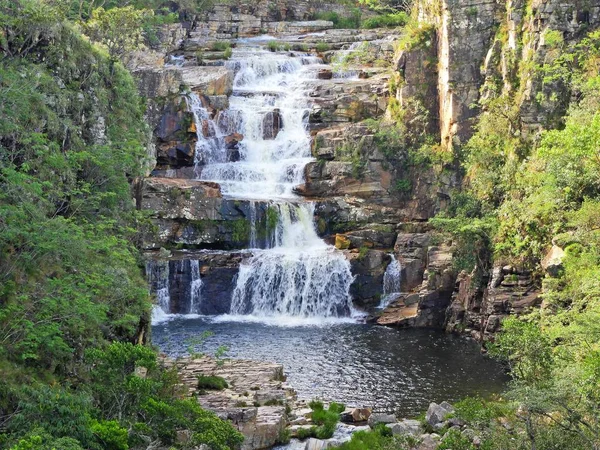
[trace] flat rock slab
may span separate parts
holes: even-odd
[[[233,88],[233,72],[225,67],[199,66],[195,67],[185,67],[181,69],[183,83],[188,86],[192,90],[200,95],[216,96],[231,95]]]
[[[196,397],[201,406],[216,413],[220,417],[231,421],[246,438],[241,450],[251,450],[269,448],[275,445],[288,423],[286,405],[291,404],[296,398],[296,392],[286,384],[282,365],[273,363],[244,360],[225,360],[220,362],[210,357],[193,358],[185,358],[167,363],[177,367],[183,382],[188,388],[189,395]],[[225,379],[230,387],[221,391],[211,390],[204,393],[199,392],[197,379],[198,375],[215,375]]]
[[[394,305],[387,308],[377,320],[378,325],[391,325],[400,324],[405,321],[412,318],[416,317],[418,313],[418,304],[406,305],[399,303]]]

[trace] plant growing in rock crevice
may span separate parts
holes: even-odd
[[[309,403],[309,407],[312,409],[311,418],[314,425],[310,428],[306,429],[306,428],[298,430],[297,437],[300,439],[305,439],[309,437],[314,437],[320,439],[328,439],[332,437],[341,414],[345,409],[345,405],[338,403],[332,402],[326,410],[322,402],[313,400]]]

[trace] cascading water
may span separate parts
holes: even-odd
[[[250,243],[254,253],[240,267],[232,299],[231,314],[260,317],[348,317],[354,313],[349,292],[353,279],[347,259],[334,248],[325,244],[317,235],[314,223],[314,204],[300,200],[293,192],[293,188],[304,181],[304,167],[312,160],[310,147],[311,139],[307,127],[310,106],[304,84],[315,77],[321,60],[315,57],[271,52],[259,47],[242,47],[234,51],[232,59],[226,63],[235,72],[234,87],[229,109],[211,121],[199,100],[192,95],[190,102],[198,128],[197,173],[199,179],[219,183],[224,197],[250,200]],[[257,237],[255,200],[269,201],[268,223],[272,221],[270,235],[262,240]],[[225,137],[234,134],[238,137],[236,158],[232,158]],[[258,249],[259,241],[264,241],[264,249]]]
[[[201,300],[202,280],[201,281],[199,262],[198,260],[190,260],[190,269],[191,275],[190,292],[191,297],[190,306],[190,313],[199,313],[199,309],[201,304]]]
[[[275,235],[276,245],[272,248],[265,250],[255,250],[253,255],[241,266],[233,296],[231,310],[232,315],[322,317],[346,317],[354,313],[349,293],[352,276],[348,262],[343,255],[324,243],[317,235],[313,224],[314,203],[302,203],[295,205],[288,203],[280,203],[278,209],[280,217]]]
[[[401,265],[392,252],[391,255],[391,261],[386,269],[383,279],[383,293],[379,307],[382,309],[388,306],[392,302],[397,299],[401,292]]]
[[[169,271],[169,266],[168,262],[158,262],[151,260],[146,263],[146,270],[148,282],[149,282],[150,290],[156,296],[156,305],[153,310],[152,315],[152,322],[159,322],[163,320],[170,311]]]
[[[156,306],[153,311],[153,322],[159,322],[166,319],[171,314],[199,314],[202,303],[202,284],[199,261],[192,259],[182,260],[149,260],[146,265],[146,271],[150,289],[156,298]]]

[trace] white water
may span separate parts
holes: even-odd
[[[214,120],[209,120],[207,111],[196,96],[191,95],[191,106],[198,122],[197,173],[200,179],[219,183],[224,195],[232,197],[270,200],[274,198],[295,198],[292,189],[303,182],[303,168],[311,159],[310,136],[306,129],[309,110],[309,104],[302,84],[314,76],[313,66],[321,62],[318,58],[302,56],[295,57],[258,48],[247,48],[234,51],[234,56],[226,65],[235,71],[234,92],[230,100],[230,108]],[[239,144],[240,161],[228,162],[228,153],[223,144],[223,138],[235,131],[244,137]],[[267,137],[271,123],[270,119],[274,113],[278,113],[283,125],[273,140]],[[208,130],[208,137],[203,136],[202,123]]]
[[[235,71],[234,90],[229,109],[212,120],[198,98],[189,97],[198,130],[197,161],[196,173],[199,179],[219,183],[224,196],[237,199],[268,200],[277,214],[277,224],[267,237],[266,249],[258,250],[256,203],[250,204],[250,246],[256,250],[240,267],[233,295],[230,319],[235,320],[241,316],[251,319],[259,318],[265,321],[285,322],[291,317],[315,320],[355,315],[349,292],[352,276],[349,263],[342,253],[324,243],[317,235],[314,223],[314,203],[301,201],[293,192],[293,188],[304,182],[304,167],[312,160],[310,147],[311,139],[307,129],[310,106],[304,84],[316,76],[317,69],[322,62],[319,58],[285,53],[274,53],[258,47],[243,47],[234,51],[232,59],[226,65]],[[239,161],[231,161],[230,152],[224,144],[224,137],[233,133],[244,135],[238,145]],[[278,115],[281,123],[279,130],[273,130],[274,114]]]
[[[392,252],[390,255],[392,259],[385,271],[383,279],[383,293],[379,307],[382,309],[388,306],[392,302],[397,299],[401,292],[401,265]]]
[[[191,283],[190,290],[191,297],[190,306],[190,314],[198,313],[201,303],[201,298],[202,282],[200,274],[199,264],[199,260],[190,260]]]

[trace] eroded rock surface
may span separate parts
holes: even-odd
[[[242,450],[254,450],[270,448],[279,442],[282,433],[288,424],[286,405],[292,404],[297,396],[292,388],[286,384],[282,366],[278,364],[243,360],[226,360],[220,363],[212,358],[205,357],[194,359],[184,358],[170,363],[176,365],[191,396],[194,396],[203,407],[214,412],[223,419],[231,421],[245,437]],[[230,387],[222,391],[199,391],[198,386],[198,375],[216,375],[225,379]]]

